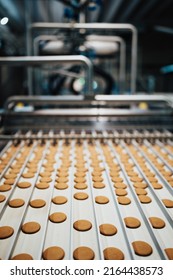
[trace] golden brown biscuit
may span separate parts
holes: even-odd
[[[173,248],[167,248],[164,250],[169,260],[173,260]]]
[[[106,204],[110,201],[109,200],[106,196],[96,196],[95,198],[95,202],[99,204]]]
[[[15,256],[10,259],[12,260],[33,260],[33,257],[30,255],[26,253],[20,253],[22,254],[15,255]]]
[[[0,229],[0,239],[4,239],[8,238],[13,235],[14,231],[14,229],[12,227],[8,226],[1,226]]]
[[[85,183],[86,181],[85,177],[76,177],[74,180],[75,183]]]
[[[73,175],[75,175],[75,177],[85,177],[85,172],[77,172]]]
[[[35,222],[28,222],[22,225],[22,231],[27,234],[33,234],[39,231],[41,227],[39,223]]]
[[[92,179],[93,182],[102,182],[103,180],[104,179],[100,176],[93,176]]]
[[[11,185],[1,185],[0,187],[0,191],[3,192],[5,192],[11,190],[12,186],[11,188]]]
[[[68,177],[69,173],[68,171],[62,171],[64,170],[60,171],[59,171],[57,175],[59,176],[57,177]]]
[[[50,166],[48,166],[45,168],[45,172],[53,172],[54,170],[54,168]]]
[[[79,192],[74,194],[74,198],[78,200],[86,200],[88,198],[88,194],[83,192]]]
[[[133,182],[142,182],[143,180],[143,178],[137,176],[135,177],[130,177],[130,180]]]
[[[17,208],[23,206],[25,203],[26,202],[22,199],[12,199],[14,200],[10,200],[8,203],[9,206],[13,208]]]
[[[147,195],[147,191],[145,189],[137,188],[136,187],[135,191],[137,195]]]
[[[165,223],[161,218],[155,217],[149,217],[149,220],[153,228],[160,229],[160,228],[164,228],[165,227]]]
[[[52,178],[48,177],[41,177],[40,182],[47,182],[48,183],[52,181]]]
[[[77,221],[73,223],[74,230],[75,229],[79,231],[87,231],[91,229],[92,227],[92,223],[90,221],[86,220],[77,220]]]
[[[104,259],[107,260],[124,260],[124,256],[123,252],[119,249],[114,247],[107,247],[109,248],[105,248],[103,252],[104,256]]]
[[[18,182],[17,185],[19,188],[29,188],[31,185],[31,183],[29,182]]]
[[[151,184],[152,183],[157,183],[158,181],[158,179],[154,177],[148,177],[147,175],[147,177]]]
[[[51,246],[53,247],[50,247],[45,250],[44,251],[42,255],[44,260],[62,260],[64,258],[65,254],[64,250],[62,248],[55,246]]]
[[[63,190],[68,188],[68,184],[66,183],[56,183],[55,186],[55,188],[59,190]]]
[[[93,260],[95,256],[95,255],[94,251],[90,248],[88,247],[82,246],[77,248],[76,248],[73,253],[73,258],[76,260]]]
[[[6,179],[14,179],[18,176],[15,174],[5,174],[4,177]]]
[[[4,201],[5,201],[6,197],[4,195],[0,195],[0,203]]]
[[[105,188],[105,184],[102,182],[94,182],[93,185],[94,188],[99,189]]]
[[[53,198],[52,197],[52,202],[55,204],[59,205],[64,204],[67,202],[67,198],[64,196],[57,196]]]
[[[148,256],[152,254],[153,250],[151,246],[146,242],[142,241],[134,241],[132,244],[133,248],[135,252],[135,254],[139,255],[140,256]]]
[[[4,182],[5,185],[13,185],[14,184],[16,179],[6,179]]]
[[[118,189],[126,189],[127,187],[128,186],[124,183],[114,183],[114,187]]]
[[[145,195],[138,195],[138,197],[141,203],[147,204],[148,203],[152,202],[152,200],[149,196]]]
[[[128,171],[127,174],[129,177],[134,177],[138,176],[138,173],[134,171]]]
[[[130,198],[124,196],[120,196],[116,199],[118,199],[118,203],[124,205],[129,205],[131,202]]]
[[[133,217],[128,217],[124,218],[124,220],[126,227],[131,228],[136,228],[140,227],[141,223],[137,218]]]
[[[57,183],[67,183],[68,182],[68,178],[66,177],[58,177],[56,180]]]
[[[28,173],[23,173],[22,176],[24,178],[32,178],[36,175],[33,173],[32,173],[26,172]]]
[[[52,213],[49,217],[49,220],[54,223],[59,223],[64,222],[67,218],[66,214],[61,212],[54,212],[56,213]]]
[[[154,183],[153,181],[152,185],[154,189],[162,189],[164,187],[159,183]]]
[[[99,226],[100,233],[106,236],[111,236],[116,234],[117,233],[117,229],[114,225],[110,224],[103,224]]]
[[[111,178],[114,183],[119,183],[123,182],[123,179],[120,177],[113,177]]]
[[[76,172],[87,172],[88,170],[88,169],[84,167],[80,167],[79,169],[78,167]]]
[[[136,188],[144,189],[147,188],[147,183],[143,182],[137,182],[132,185]]]
[[[31,201],[30,201],[29,205],[34,208],[41,208],[45,206],[46,205],[46,201],[45,201],[41,199],[35,199]]]
[[[36,188],[41,189],[45,189],[49,188],[49,184],[45,182],[44,183],[42,182],[38,182],[40,183],[36,183]]]
[[[92,176],[97,177],[97,176],[101,176],[102,174],[102,172],[98,172],[94,171],[93,173],[92,171]]]
[[[119,196],[126,196],[127,195],[127,191],[124,189],[116,189],[115,192],[116,195]]]
[[[162,199],[162,201],[166,208],[173,208],[173,200],[167,199]]]
[[[41,172],[39,175],[42,177],[50,177],[51,176],[51,172]]]
[[[75,189],[87,189],[87,184],[85,183],[76,183],[74,186]]]

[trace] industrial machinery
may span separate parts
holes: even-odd
[[[49,250],[55,249],[54,259],[92,259],[97,260],[106,259],[147,260],[172,259],[173,243],[172,235],[173,231],[173,125],[173,100],[171,96],[162,94],[150,96],[144,95],[122,96],[85,96],[50,97],[45,96],[11,97],[6,103],[1,118],[1,133],[0,138],[1,148],[0,177],[0,259],[50,259]]]

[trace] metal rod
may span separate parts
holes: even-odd
[[[86,79],[86,91],[90,94],[92,94],[93,90],[93,66],[90,60],[86,57],[81,55],[72,56],[68,55],[70,56],[29,56],[9,57],[0,57],[0,65],[15,66],[39,66],[45,64],[57,65],[58,64],[84,64],[87,70]]]
[[[77,29],[96,30],[110,30],[114,31],[119,30],[124,30],[129,31],[132,33],[131,52],[131,77],[130,86],[131,92],[133,95],[136,91],[136,86],[137,66],[137,31],[136,27],[130,24],[121,24],[101,23],[34,23],[29,26],[28,38],[27,42],[28,46],[28,55],[32,55],[32,32],[35,28],[35,30],[48,29],[69,29],[73,30]]]

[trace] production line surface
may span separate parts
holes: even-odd
[[[1,152],[0,167],[0,259],[62,259],[73,260],[88,259],[93,260],[108,259],[116,259],[120,260],[127,259],[145,260],[154,259],[173,259],[173,143],[169,141],[165,143],[157,139],[153,145],[145,138],[141,144],[134,140],[127,144],[123,139],[116,144],[111,140],[95,140],[89,141],[84,139],[79,141],[75,140],[60,140],[55,143],[49,140],[43,142],[35,140],[30,144],[26,141],[22,141],[16,146],[10,141]]]

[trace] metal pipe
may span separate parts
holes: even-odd
[[[137,66],[137,30],[133,25],[129,24],[123,24],[101,23],[34,23],[29,26],[28,38],[27,42],[28,46],[28,55],[32,55],[32,31],[34,30],[49,29],[69,29],[73,30],[78,29],[84,29],[88,30],[92,29],[97,30],[115,30],[113,31],[120,30],[124,30],[129,31],[132,33],[131,52],[131,77],[130,86],[131,92],[133,95],[136,91],[136,86]]]
[[[93,90],[92,88],[93,82],[93,66],[91,62],[87,57],[81,55],[78,55],[74,56],[29,56],[9,57],[0,57],[0,65],[17,66],[39,66],[43,64],[53,64],[55,65],[60,63],[65,64],[76,64],[76,63],[80,64],[84,64],[87,69],[86,80],[86,91],[91,94],[92,94]]]

